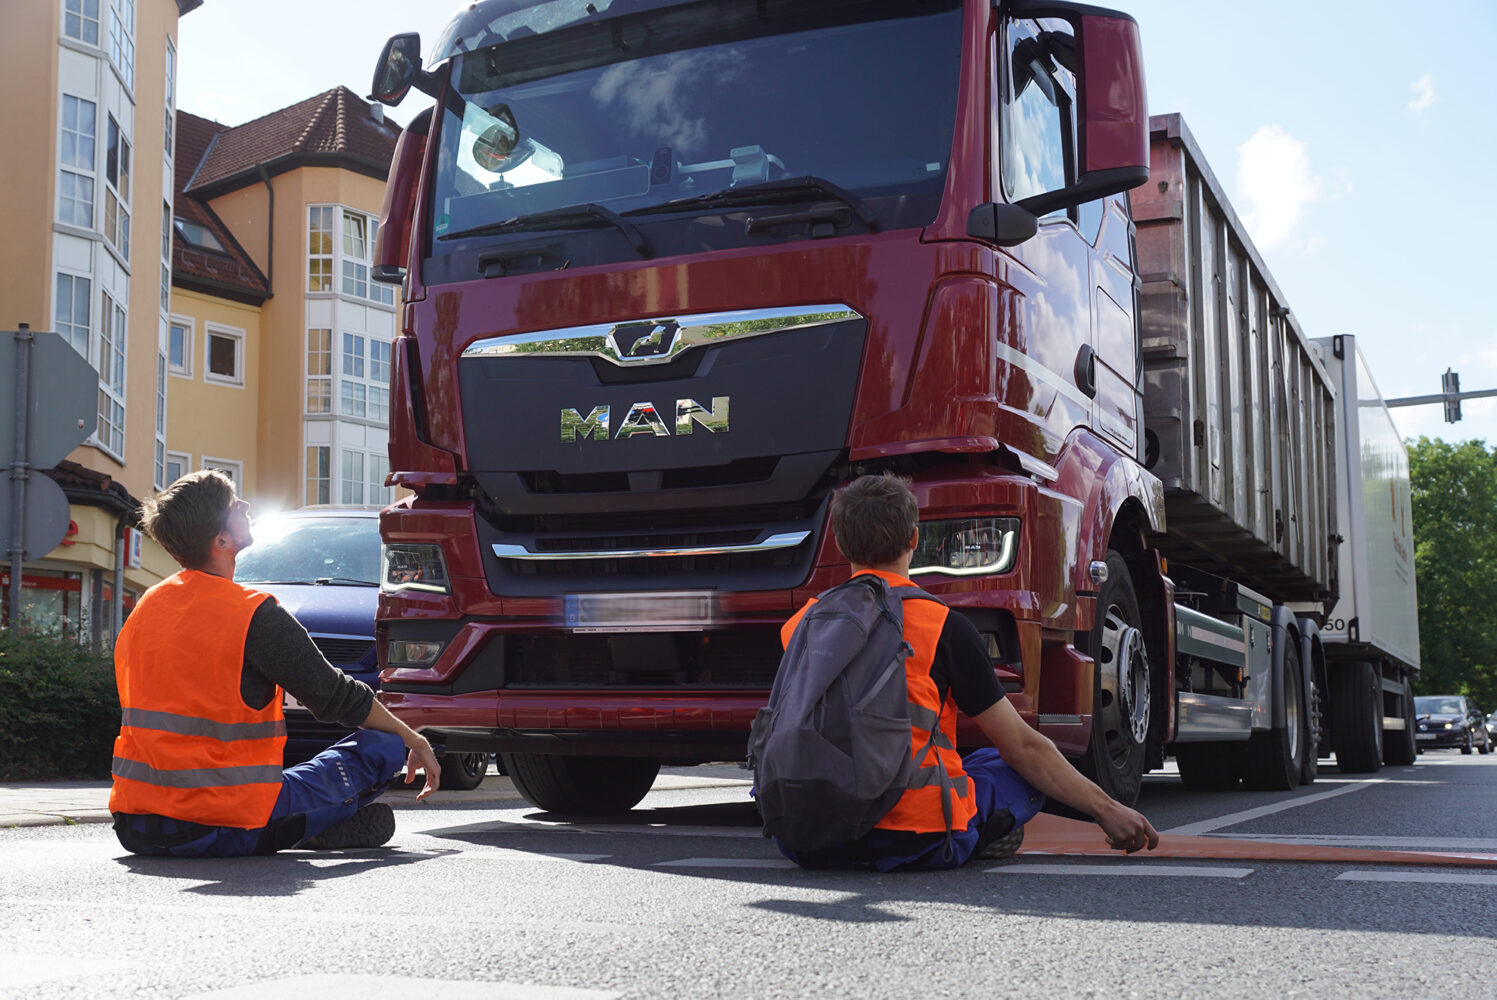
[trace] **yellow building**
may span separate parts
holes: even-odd
[[[23,567],[23,613],[37,623],[77,630],[86,636],[109,636],[120,615],[116,593],[137,594],[174,566],[154,545],[140,546],[127,529],[140,496],[163,482],[165,354],[170,298],[170,243],[162,234],[172,211],[175,132],[176,35],[179,17],[201,5],[202,0],[27,0],[0,4],[0,90],[12,96],[0,114],[9,147],[0,201],[9,236],[0,250],[0,330],[14,330],[19,323],[63,335],[100,373],[97,431],[54,471],[69,501],[71,525],[63,546]]]

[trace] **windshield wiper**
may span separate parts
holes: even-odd
[[[313,581],[316,585],[323,586],[332,584],[355,585],[360,586],[375,587],[379,586],[378,582],[354,578],[342,577],[321,577]]]
[[[514,232],[543,231],[556,228],[573,228],[599,220],[618,229],[642,258],[654,257],[653,249],[637,226],[612,210],[593,202],[522,215],[498,222],[473,227],[443,234],[437,238],[444,241],[460,238]]]
[[[829,196],[849,207],[870,232],[878,231],[878,219],[858,196],[827,180],[810,175],[777,180],[736,188],[731,188],[697,196],[677,199],[657,205],[630,211],[629,216],[694,210],[698,208],[743,207],[792,200],[803,200],[809,196]]]

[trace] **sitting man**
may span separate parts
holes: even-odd
[[[935,784],[906,790],[870,832],[855,842],[800,853],[778,844],[783,854],[805,867],[872,867],[878,870],[955,868],[972,858],[1012,856],[1022,841],[1024,823],[1039,810],[1041,793],[1091,815],[1108,837],[1109,845],[1129,853],[1158,845],[1158,834],[1142,814],[1115,801],[1071,765],[1050,740],[1026,724],[1008,700],[992,668],[986,647],[973,623],[938,602],[920,599],[903,601],[905,640],[914,651],[905,662],[909,701],[938,726],[933,734],[912,717],[912,753],[926,753],[920,764],[934,763],[945,768],[956,795]],[[918,505],[906,481],[893,475],[867,475],[835,493],[831,507],[832,528],[839,547],[851,564],[852,574],[872,573],[894,587],[913,587],[908,570],[918,539]],[[957,707],[973,719],[995,747],[979,749],[962,759],[955,750]],[[782,628],[786,647],[813,600]]]
[[[427,777],[418,800],[435,791],[441,771],[428,741],[390,713],[369,687],[329,665],[301,626],[271,596],[233,582],[237,554],[252,543],[247,502],[236,498],[233,483],[219,471],[203,471],[184,476],[144,504],[142,527],[184,568],[144,593],[115,642],[115,662],[123,722],[114,753],[110,805],[117,837],[127,850],[142,855],[189,857],[265,854],[296,846],[319,848],[381,846],[395,833],[390,805],[373,801],[406,763],[408,784],[420,768]],[[324,721],[362,728],[304,764],[282,770],[285,729],[282,711],[282,687]]]

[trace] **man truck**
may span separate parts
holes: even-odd
[[[1357,508],[1337,506],[1340,414],[1334,384],[1178,116],[1148,119],[1137,25],[1126,14],[1057,0],[480,0],[457,14],[424,60],[418,36],[392,37],[378,63],[373,96],[393,105],[415,88],[435,101],[406,128],[393,157],[374,275],[403,285],[403,318],[392,359],[389,481],[412,492],[381,515],[384,561],[378,637],[386,704],[450,751],[495,751],[522,794],[546,810],[628,810],[647,792],[661,765],[739,759],[780,660],[779,628],[800,605],[848,573],[827,525],[831,493],[858,474],[889,471],[910,478],[922,515],[911,577],[975,623],[1014,707],[1119,801],[1135,801],[1143,775],[1173,757],[1192,786],[1288,788],[1314,777],[1319,754],[1334,752],[1343,771],[1413,758],[1384,731],[1407,731],[1411,661],[1370,655],[1364,627],[1355,659],[1332,656],[1327,629]]]

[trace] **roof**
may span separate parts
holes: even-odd
[[[376,117],[368,104],[347,87],[340,86],[241,125],[221,130],[206,151],[186,190],[204,199],[259,181],[262,165],[272,175],[307,165],[337,166],[383,180],[387,175],[400,129],[395,124]]]
[[[174,229],[172,234],[173,284],[252,304],[259,304],[269,297],[268,279],[229,229],[206,202],[184,192],[214,141],[230,128],[180,110],[176,115],[177,124],[173,213],[176,217],[202,226],[215,236],[224,249],[222,253],[189,244]]]

